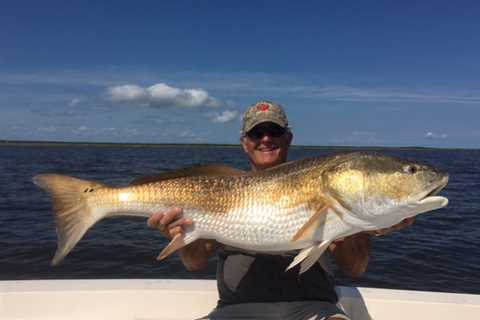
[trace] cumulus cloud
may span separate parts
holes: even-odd
[[[124,85],[120,86],[117,86],[109,88],[108,91],[111,100],[118,102],[137,102],[142,101],[147,98],[147,93],[146,89],[136,85]]]
[[[430,131],[426,133],[425,137],[429,139],[445,139],[449,136],[448,135],[444,133],[438,134]]]
[[[237,117],[238,112],[233,110],[226,110],[220,113],[213,113],[211,116],[211,121],[215,123],[225,123],[229,122],[233,120]]]
[[[164,83],[158,83],[148,87],[143,87],[131,84],[112,87],[108,89],[108,93],[111,100],[117,102],[125,102],[143,104],[147,104],[153,107],[182,107],[187,108],[210,107],[217,107],[223,104],[221,101],[209,95],[207,91],[203,89],[184,89],[172,87]]]

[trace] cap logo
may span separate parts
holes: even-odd
[[[268,110],[269,109],[269,105],[264,103],[257,105],[257,110],[263,112]]]

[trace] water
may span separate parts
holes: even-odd
[[[48,196],[30,182],[32,175],[44,172],[56,172],[101,181],[113,185],[125,185],[135,177],[199,163],[224,163],[247,170],[247,164],[240,148],[216,147],[94,147],[90,146],[30,147],[0,147],[0,280],[34,279],[139,278],[182,278],[213,279],[215,274],[215,259],[211,260],[207,269],[199,272],[186,272],[175,255],[160,263],[154,259],[166,243],[159,233],[146,227],[145,220],[140,218],[114,218],[102,221],[89,231],[59,267],[52,267],[48,264],[56,248],[56,236]],[[368,270],[359,280],[352,280],[337,271],[336,277],[339,284],[373,287],[470,293],[480,293],[480,215],[480,150],[398,150],[381,151],[390,154],[418,159],[438,167],[450,173],[450,182],[442,194],[450,199],[449,207],[427,214],[419,216],[413,226],[385,237],[372,238],[372,254]],[[334,151],[316,149],[294,148],[290,152],[291,159],[326,155]]]

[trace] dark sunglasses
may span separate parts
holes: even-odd
[[[255,127],[249,131],[246,134],[249,138],[254,140],[261,139],[266,135],[270,136],[268,137],[278,138],[282,136],[286,133],[286,129],[281,127],[277,125],[271,125],[273,126],[263,127]]]

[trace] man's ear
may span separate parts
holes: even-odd
[[[290,131],[288,131],[287,134],[288,143],[290,146],[293,139],[293,133]]]
[[[246,144],[245,139],[247,139],[243,136],[241,137],[240,138],[240,143],[242,147],[244,152],[247,153],[248,151],[246,147]]]

